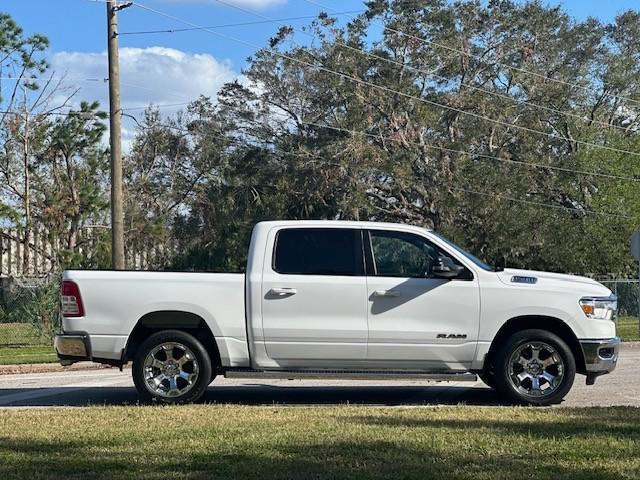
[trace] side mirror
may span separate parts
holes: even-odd
[[[438,278],[449,279],[457,278],[464,269],[465,268],[457,264],[450,258],[445,256],[443,257],[439,257],[437,261],[432,270],[433,275]]]

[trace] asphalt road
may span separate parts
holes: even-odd
[[[350,381],[284,380],[247,380],[217,378],[202,399],[206,403],[260,405],[276,404],[293,406],[351,404],[389,406],[434,405],[454,405],[458,404],[479,405],[502,405],[501,399],[481,382],[448,382],[434,383],[415,381]],[[136,404],[138,400],[128,369],[121,373],[116,368],[39,374],[17,374],[0,376],[0,408],[81,406],[94,405],[127,405]],[[578,376],[570,393],[561,405],[574,407],[593,406],[640,406],[640,348],[637,344],[623,346],[617,369],[611,374],[599,378],[594,386],[585,386],[584,376]]]

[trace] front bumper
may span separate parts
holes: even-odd
[[[616,366],[618,358],[620,345],[620,337],[616,337],[609,339],[579,340],[582,349],[585,361],[585,368],[587,375],[593,377],[608,373],[614,370]]]
[[[79,361],[92,360],[91,347],[90,339],[88,334],[84,332],[69,332],[54,336],[54,347],[61,364],[68,365]]]

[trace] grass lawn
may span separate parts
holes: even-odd
[[[0,323],[0,345],[4,346],[33,345],[42,345],[49,342],[51,337],[45,333],[38,327],[30,323]]]
[[[623,341],[640,341],[640,337],[638,327],[638,318],[634,317],[619,317],[617,324],[617,333]]]
[[[46,363],[54,363],[58,361],[56,354],[52,346],[26,346],[24,347],[0,347],[0,365],[21,364]]]
[[[46,334],[34,325],[29,323],[0,323],[0,365],[15,364],[47,363],[56,362],[57,360],[50,336]]]
[[[121,479],[180,478],[257,479],[368,478],[411,479],[596,479],[640,478],[640,409],[629,408],[539,409],[534,408],[452,407],[388,408],[362,407],[327,407],[301,408],[196,405],[179,407],[94,407],[75,409],[0,410],[0,478],[23,479]]]

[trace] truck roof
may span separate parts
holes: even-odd
[[[427,230],[431,231],[433,229],[408,224],[384,222],[356,221],[336,220],[278,220],[276,221],[265,221],[257,223],[255,228],[264,228],[269,229],[274,227],[278,227],[289,226],[287,227],[304,226],[333,227],[344,227],[376,229],[383,229],[396,228],[400,227],[404,229]]]

